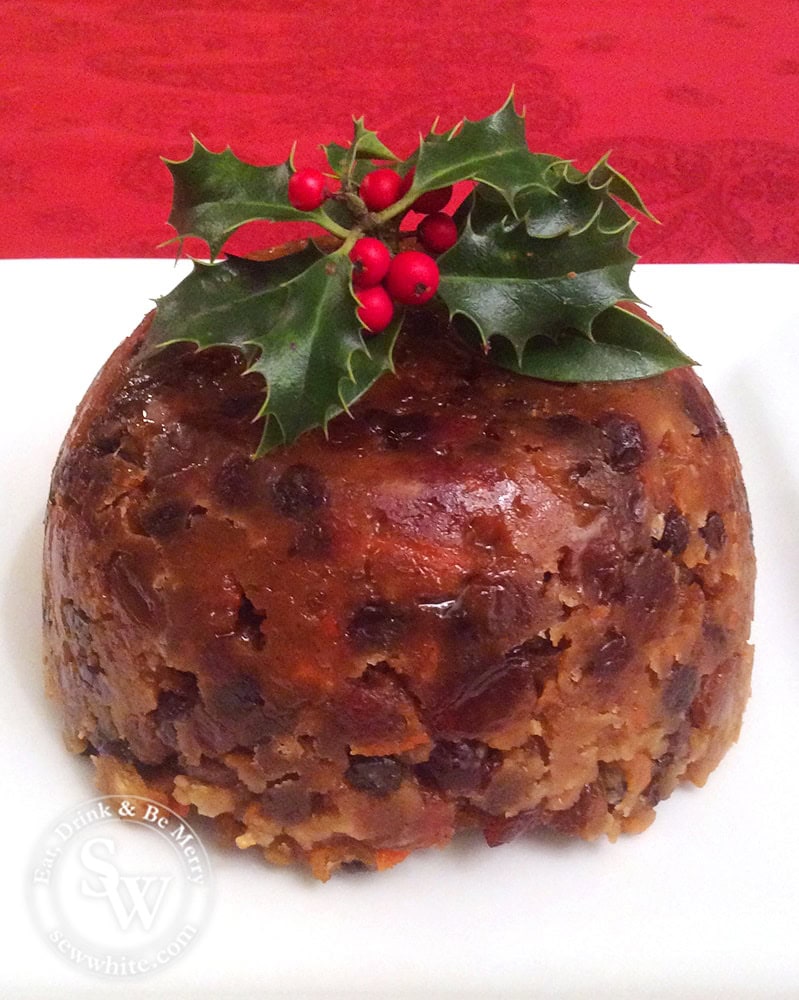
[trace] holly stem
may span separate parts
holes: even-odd
[[[327,215],[322,209],[318,209],[315,213],[309,213],[309,220],[317,223],[322,226],[335,236],[345,240],[349,238],[351,231],[340,225]]]
[[[347,256],[357,240],[363,236],[363,232],[360,228],[356,227],[349,231],[345,231],[346,233],[343,244],[333,252],[337,255]]]
[[[375,213],[372,217],[374,224],[378,226],[407,211],[420,195],[420,191],[411,189],[399,200],[395,202],[379,213]]]

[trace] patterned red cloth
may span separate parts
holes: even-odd
[[[583,4],[470,0],[420,4],[413,0],[278,2],[274,0],[60,0],[0,1],[0,157],[5,223],[0,231],[0,256],[146,256],[173,252],[155,247],[168,236],[169,176],[158,156],[188,156],[191,131],[217,151],[230,142],[237,154],[261,164],[282,160],[299,137],[298,163],[319,163],[316,144],[348,137],[350,113],[362,114],[398,152],[410,152],[414,136],[440,114],[443,125],[491,113],[501,104],[512,82],[528,111],[529,138],[533,149],[568,156],[584,167],[612,147],[612,162],[635,182],[663,225],[642,224],[633,239],[647,261],[799,261],[799,3],[795,0],[667,0]],[[263,231],[238,239],[237,249],[264,243]]]

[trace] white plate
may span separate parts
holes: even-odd
[[[2,950],[0,994],[11,997],[234,996],[401,996],[714,997],[799,995],[799,780],[799,678],[795,608],[799,599],[799,386],[799,265],[641,266],[634,287],[685,350],[705,362],[702,371],[738,443],[753,510],[759,563],[754,689],[741,738],[703,790],[681,789],[658,808],[658,820],[644,835],[593,845],[522,840],[491,851],[476,838],[419,854],[384,875],[337,878],[322,886],[297,873],[261,865],[253,854],[210,849],[216,884],[215,909],[201,945],[161,974],[128,986],[89,978],[60,961],[39,937],[27,912],[23,875],[34,841],[62,810],[93,795],[89,764],[63,751],[53,710],[43,698],[40,674],[39,567],[42,519],[50,469],[74,408],[100,363],[179,276],[166,261],[0,261],[3,322],[0,362],[0,457],[5,500],[0,535],[4,565],[0,611],[0,640],[5,677],[0,705],[1,759],[0,883]]]

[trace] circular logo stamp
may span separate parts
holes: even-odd
[[[196,941],[209,908],[212,887],[208,857],[198,836],[185,819],[158,802],[134,796],[105,796],[79,804],[58,818],[42,836],[35,851],[29,875],[29,894],[34,917],[49,945],[66,960],[87,972],[110,977],[133,977],[157,971],[183,955]]]

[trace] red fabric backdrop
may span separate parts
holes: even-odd
[[[488,114],[501,104],[512,82],[527,109],[531,147],[575,158],[582,167],[611,147],[615,165],[632,178],[663,225],[639,227],[635,247],[650,261],[799,261],[799,2],[775,0],[766,5],[748,0],[594,0],[593,4],[460,0],[421,5],[413,0],[278,2],[271,0],[39,0],[0,3],[0,157],[5,223],[0,230],[0,256],[151,256],[166,237],[171,182],[158,154],[181,159],[190,153],[190,131],[216,150],[230,142],[236,154],[262,164],[284,159],[296,137],[299,163],[316,163],[315,144],[347,137],[350,113],[366,114],[367,124],[400,152],[410,151],[415,134],[440,114],[444,124]]]

